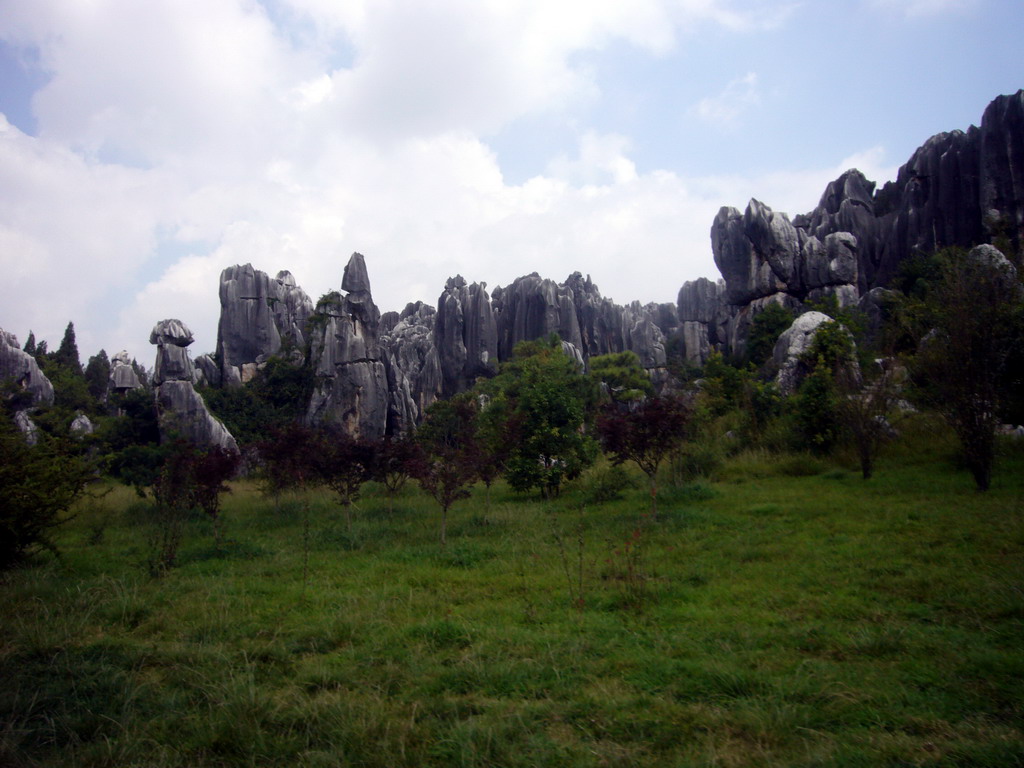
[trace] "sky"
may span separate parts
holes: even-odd
[[[126,349],[147,367],[154,363],[148,333],[159,320],[178,317],[194,331],[193,356],[215,350],[220,271],[246,262],[272,275],[287,268],[313,299],[340,286],[344,267],[354,250],[365,255],[375,302],[385,312],[419,300],[435,305],[448,277],[458,274],[494,289],[532,271],[559,281],[579,270],[616,302],[672,302],[684,280],[718,276],[710,248],[709,226],[721,205],[743,208],[752,196],[791,216],[814,208],[827,182],[854,166],[881,185],[932,134],[976,125],[992,98],[1024,88],[1024,2],[1017,0],[406,0],[0,0],[0,261],[5,283],[0,326],[24,341],[30,330],[54,349],[73,320],[83,364],[92,353]]]

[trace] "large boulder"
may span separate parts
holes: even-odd
[[[820,327],[825,323],[832,322],[832,318],[820,312],[811,311],[802,314],[794,320],[791,326],[780,335],[773,350],[773,362],[777,369],[776,382],[780,392],[785,395],[789,395],[796,391],[805,373],[801,359],[805,352],[809,350]]]
[[[123,394],[134,389],[143,387],[143,383],[139,376],[127,351],[123,350],[112,357],[110,373],[108,384],[108,392]]]
[[[17,387],[26,393],[32,406],[53,404],[54,396],[53,385],[40,369],[34,357],[20,349],[16,335],[0,329],[0,382],[10,380]]]

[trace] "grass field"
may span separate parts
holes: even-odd
[[[648,499],[639,487],[617,501],[581,507],[579,488],[548,503],[495,487],[488,505],[483,487],[452,509],[447,549],[438,545],[439,511],[412,487],[393,505],[369,487],[350,528],[328,496],[262,498],[253,484],[240,481],[224,501],[226,543],[218,549],[208,520],[190,520],[176,569],[153,579],[146,568],[152,545],[151,510],[123,488],[85,506],[58,534],[62,558],[47,557],[2,577],[0,593],[0,765],[9,766],[1007,766],[1024,765],[1024,453],[1017,447],[1004,457],[990,493],[981,494],[951,460],[949,437],[923,433],[881,459],[875,479],[865,482],[847,464],[752,453],[736,455],[712,480],[662,490],[659,521],[642,518]]]

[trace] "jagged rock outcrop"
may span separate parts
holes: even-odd
[[[355,252],[345,268],[341,289],[347,294],[331,294],[320,301],[312,319],[311,355],[319,382],[312,397],[307,413],[308,423],[337,423],[353,436],[373,440],[382,438],[386,434],[389,399],[388,379],[378,338],[380,314],[372,299],[364,257]]]
[[[498,331],[498,350],[501,359],[508,359],[517,342],[547,337],[554,333],[578,351],[583,358],[628,350],[635,351],[644,367],[652,371],[662,369],[666,364],[665,337],[656,321],[658,305],[641,306],[639,302],[623,307],[603,297],[591,280],[575,272],[562,284],[538,277],[537,273],[518,278],[508,288],[496,288],[492,296]]]
[[[979,127],[940,133],[927,140],[898,171],[897,178],[878,190],[857,171],[848,171],[829,186],[815,210],[793,221],[821,239],[828,233],[843,231],[852,233],[859,241],[858,266],[860,291],[888,284],[903,260],[916,253],[929,253],[947,246],[969,247],[1002,235],[1018,246],[1024,229],[1024,89],[1014,94],[997,97],[986,108]]]
[[[209,412],[202,398],[193,387],[194,370],[186,348],[193,342],[193,334],[180,320],[170,319],[157,323],[150,334],[150,343],[158,346],[154,378],[155,394],[162,440],[180,437],[201,446],[218,446],[227,450],[238,452],[236,441],[224,425]]]
[[[809,349],[820,326],[831,321],[830,316],[812,310],[797,317],[789,328],[782,333],[777,341],[773,351],[773,361],[778,370],[776,377],[776,384],[782,394],[789,395],[796,391],[802,378],[801,356]]]
[[[110,374],[108,382],[108,392],[122,394],[134,389],[140,388],[144,385],[134,366],[131,358],[125,349],[112,356]]]
[[[725,285],[724,279],[713,282],[704,277],[693,281],[687,281],[680,289],[677,302],[679,325],[679,333],[683,342],[683,353],[686,360],[693,364],[702,365],[707,359],[712,349],[724,345],[728,337],[728,326],[730,318],[734,313],[730,305],[724,301]]]
[[[439,350],[435,343],[436,312],[432,306],[417,302],[406,307],[401,314],[391,312],[382,316],[380,344],[382,349],[389,391],[387,429],[388,434],[402,434],[410,431],[421,422],[426,409],[441,395],[442,375]]]
[[[731,305],[744,306],[757,300],[780,294],[786,294],[800,301],[831,293],[848,303],[856,301],[858,276],[857,239],[847,232],[826,234],[822,239],[794,226],[785,214],[773,211],[770,207],[756,200],[751,200],[742,216],[735,208],[722,207],[713,224],[711,234],[714,259],[725,280],[724,300]]]
[[[549,279],[543,279],[536,272],[518,278],[505,288],[496,288],[492,295],[493,307],[497,319],[498,351],[501,359],[510,359],[515,345],[521,341],[545,338],[554,333],[578,348],[582,348],[583,344],[572,290]]]
[[[194,382],[195,386],[221,387],[222,383],[221,369],[216,360],[211,354],[204,354],[199,356],[193,361],[194,369]]]
[[[40,405],[49,405],[53,403],[54,393],[52,384],[40,369],[34,357],[20,349],[16,335],[0,329],[0,381],[12,380],[14,385],[29,395],[33,406]]]
[[[219,289],[221,312],[218,328],[217,357],[220,364],[220,379],[226,385],[237,385],[250,380],[258,368],[268,357],[279,353],[284,345],[301,351],[305,343],[304,331],[306,322],[312,313],[313,305],[307,294],[298,286],[290,272],[281,270],[274,279],[248,264],[229,267],[221,272]]]
[[[490,298],[486,290],[486,283],[474,283],[469,286],[461,275],[449,279],[438,301],[435,323],[434,338],[439,358],[442,377],[442,396],[449,397],[468,388],[479,377],[492,375],[497,371],[498,349],[498,330]]]
[[[813,211],[790,218],[753,199],[742,214],[736,208],[722,207],[712,224],[711,235],[714,258],[726,284],[718,299],[731,307],[724,325],[720,313],[714,322],[706,310],[700,318],[690,316],[702,302],[695,285],[679,298],[681,329],[689,359],[702,359],[706,348],[720,347],[729,352],[741,352],[751,320],[768,299],[799,309],[806,302],[834,295],[840,306],[852,306],[872,289],[886,286],[906,258],[951,246],[968,247],[999,236],[1018,246],[1024,235],[1024,90],[991,101],[982,118],[981,126],[937,134],[926,141],[899,170],[897,178],[879,189],[858,170],[850,169],[828,185]],[[725,338],[715,336],[726,325]]]

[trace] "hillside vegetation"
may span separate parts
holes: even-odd
[[[488,491],[481,483],[449,512],[446,548],[438,544],[439,506],[410,483],[393,500],[371,482],[347,519],[335,496],[318,490],[266,496],[250,481],[236,481],[222,498],[218,538],[209,516],[194,512],[184,525],[176,567],[153,579],[148,566],[164,534],[157,506],[120,486],[81,502],[70,520],[51,533],[61,555],[44,552],[0,581],[0,764],[16,766],[747,766],[1007,766],[1024,764],[1024,453],[1016,443],[999,443],[1000,466],[987,493],[978,493],[955,459],[957,440],[937,419],[919,415],[901,423],[901,440],[886,447],[872,479],[864,482],[855,457],[738,451],[694,481],[676,463],[662,467],[657,519],[652,519],[646,478],[631,467],[625,489],[621,471],[602,463],[549,499],[515,493],[500,480]]]

